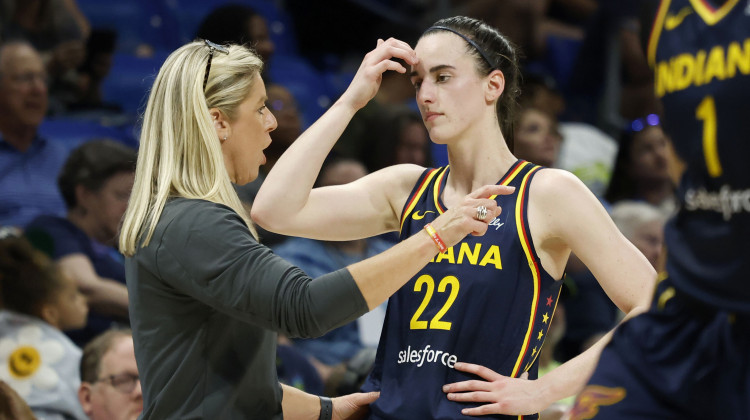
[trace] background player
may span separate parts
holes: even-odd
[[[750,280],[750,170],[746,167],[750,152],[750,105],[747,99],[750,92],[750,4],[741,1],[665,0],[659,4],[647,48],[648,59],[655,73],[655,93],[663,103],[665,128],[687,166],[679,190],[681,205],[678,214],[666,226],[667,278],[658,285],[650,311],[622,325],[603,353],[598,367],[571,414],[574,419],[678,418],[683,419],[750,419]]]

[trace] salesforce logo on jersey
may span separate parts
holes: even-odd
[[[729,221],[734,214],[744,213],[750,213],[750,189],[742,190],[733,190],[729,185],[723,185],[719,191],[708,191],[702,188],[698,190],[691,189],[686,192],[685,199],[685,208],[690,211],[703,210],[719,212],[723,215],[724,220]]]
[[[422,367],[425,362],[430,363],[438,363],[453,369],[458,359],[457,356],[444,351],[431,349],[431,345],[426,345],[424,349],[413,349],[409,345],[406,350],[399,351],[397,364],[410,363],[415,364],[419,367]]]

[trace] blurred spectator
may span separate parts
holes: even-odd
[[[64,162],[67,153],[64,146],[38,136],[37,130],[43,119],[48,106],[47,77],[40,54],[28,43],[21,40],[0,44],[0,225],[23,226],[39,214],[64,214],[64,204],[59,192],[53,182]]]
[[[277,119],[278,127],[270,133],[272,140],[271,144],[264,152],[266,159],[266,163],[261,169],[264,173],[268,173],[275,163],[292,143],[299,137],[302,132],[302,125],[301,116],[295,99],[288,89],[278,84],[270,84],[267,89],[267,105]]]
[[[99,333],[110,328],[113,323],[128,323],[128,300],[123,259],[115,247],[120,221],[127,205],[134,178],[136,152],[128,147],[110,140],[85,142],[72,152],[58,178],[58,184],[68,209],[67,217],[47,216],[36,217],[26,228],[26,234],[38,248],[47,252],[59,265],[64,273],[75,279],[88,300],[92,310],[85,330],[68,332],[76,343],[82,346]]]
[[[609,182],[615,158],[617,147],[616,141],[597,128],[587,123],[579,122],[556,122],[556,131],[561,140],[558,146],[554,167],[564,169],[576,175],[597,197],[602,198]],[[562,116],[566,108],[566,101],[552,77],[544,73],[531,73],[524,76],[524,84],[522,88],[521,104],[522,108],[530,107],[546,113],[556,121]]]
[[[383,145],[384,132],[393,135],[387,128],[391,123],[391,110],[395,107],[406,106],[414,101],[415,91],[407,75],[387,70],[382,76],[381,86],[374,98],[356,113],[334,147],[334,151],[341,156],[364,162],[372,161],[373,156],[380,156],[382,152],[378,149],[389,146]],[[372,163],[367,167],[376,167]]]
[[[106,331],[92,340],[84,349],[80,365],[80,374],[81,382],[78,394],[81,406],[90,420],[137,420],[143,409],[143,401],[139,375],[136,363],[132,334],[130,330],[115,330]]]
[[[85,42],[90,30],[88,22],[78,8],[75,0],[1,0],[4,21],[0,25],[3,40],[25,40],[32,44],[41,54],[50,80],[51,112],[60,112],[57,105],[64,102],[63,98],[58,99],[58,94],[63,97],[76,86],[78,76],[77,68],[83,62],[85,55]]]
[[[294,339],[294,345],[309,357],[326,384],[326,395],[339,395],[356,391],[370,369],[375,357],[374,349],[366,348],[361,341],[358,323],[354,321],[329,332],[321,337],[313,339]],[[390,244],[377,238],[373,238],[350,241],[321,241],[297,237],[287,239],[284,243],[274,249],[275,253],[301,268],[308,276],[315,277],[332,272],[377,254],[389,248]],[[334,159],[327,163],[321,170],[317,185],[322,186],[347,184],[356,180],[367,174],[364,164],[350,159]]]
[[[676,204],[676,187],[670,171],[670,141],[660,125],[658,115],[651,114],[646,117],[632,121],[629,127],[623,131],[612,177],[605,198],[612,204],[622,200],[638,200],[647,202],[660,208],[665,215],[669,215],[674,211]]]
[[[27,403],[8,384],[1,380],[0,381],[0,420],[37,420]]]
[[[379,169],[396,164],[415,164],[425,167],[433,167],[430,139],[419,112],[405,106],[394,106],[387,112],[385,124],[380,131],[380,138],[374,153],[367,156],[364,162],[369,172],[373,172]]]
[[[66,112],[97,111],[105,111],[118,112],[122,111],[122,107],[113,103],[104,103],[102,96],[102,82],[109,75],[111,68],[116,47],[117,35],[115,31],[107,29],[93,29],[86,43],[86,53],[85,58],[78,70],[78,79],[74,95],[66,105]]]
[[[523,78],[522,93],[520,100],[523,107],[532,107],[544,111],[558,120],[565,110],[565,100],[557,85],[553,77],[544,73],[526,71]]]
[[[612,219],[623,234],[627,238],[641,251],[658,272],[663,271],[664,239],[664,228],[667,217],[657,207],[645,202],[623,200],[614,205],[611,212]]]
[[[201,23],[196,36],[202,39],[207,39],[215,43],[222,44],[231,43],[245,45],[254,49],[261,57],[264,63],[263,79],[267,81],[267,68],[274,52],[275,46],[269,35],[268,24],[265,18],[250,7],[239,4],[229,4],[215,9]]]
[[[555,165],[562,140],[557,128],[557,122],[551,115],[539,109],[527,106],[518,113],[516,126],[514,132],[514,155],[520,159],[524,159],[536,164],[551,167]]]
[[[0,241],[0,300],[2,309],[0,313],[0,380],[7,382],[28,404],[36,416],[43,419],[86,419],[76,397],[79,381],[76,371],[82,352],[60,330],[72,328],[79,328],[85,324],[87,309],[86,303],[72,279],[62,274],[47,257],[35,249],[23,238],[9,237]]]

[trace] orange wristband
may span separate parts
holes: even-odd
[[[444,242],[440,237],[435,229],[429,223],[424,226],[425,230],[434,242],[438,248],[441,253],[445,252],[448,248]]]

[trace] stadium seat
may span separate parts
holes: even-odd
[[[152,57],[144,58],[124,53],[115,54],[111,71],[108,77],[103,81],[102,88],[103,99],[107,102],[112,102],[121,105],[124,111],[134,116],[145,109],[148,92],[161,66],[168,55],[168,51],[158,52]]]
[[[177,24],[172,15],[166,12],[160,1],[140,0],[123,0],[113,1],[91,0],[76,0],[81,11],[89,20],[93,28],[105,28],[114,30],[118,33],[117,51],[132,54],[142,50],[144,46],[154,50],[173,50],[181,44],[177,33]]]
[[[61,119],[46,119],[40,126],[38,131],[41,136],[52,141],[58,142],[64,145],[67,150],[71,151],[85,142],[96,139],[109,139],[118,141],[131,147],[137,148],[137,142],[131,126],[123,127],[106,127],[92,121],[60,118]]]

